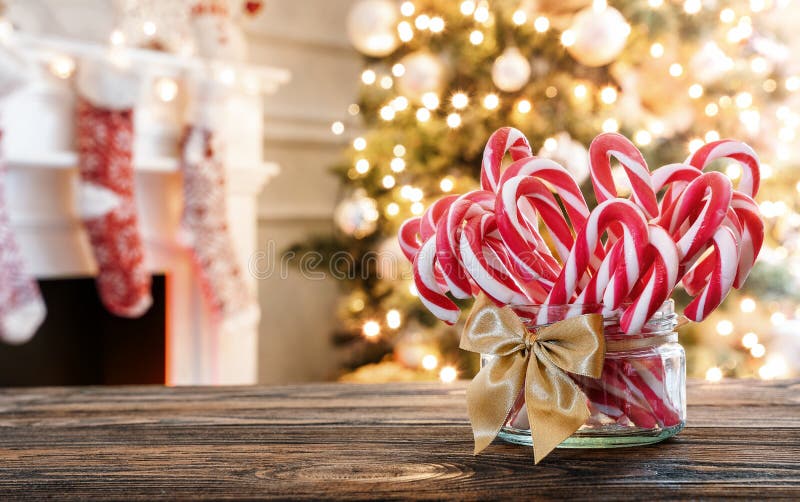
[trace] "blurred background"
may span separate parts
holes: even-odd
[[[601,131],[620,131],[636,143],[652,168],[682,160],[705,143],[727,137],[743,140],[759,152],[763,181],[757,199],[768,230],[764,247],[748,282],[704,322],[680,329],[691,375],[713,381],[731,377],[788,378],[800,374],[800,159],[797,130],[800,125],[800,5],[789,0],[479,0],[271,0],[7,0],[2,3],[2,191],[0,203],[0,339],[0,385],[149,383],[188,384],[267,384],[340,379],[352,381],[452,380],[471,376],[476,362],[458,350],[459,327],[436,322],[420,303],[395,236],[400,223],[443,195],[476,189],[484,143],[495,128],[511,125],[526,133],[536,154],[562,162],[589,193],[587,145]],[[736,181],[743,173],[738,162],[714,165]],[[675,302],[684,305],[689,297],[678,289]]]

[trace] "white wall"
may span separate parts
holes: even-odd
[[[292,82],[266,101],[265,147],[264,158],[281,164],[282,173],[271,181],[260,198],[259,217],[259,251],[268,250],[270,240],[279,251],[311,234],[330,231],[332,214],[339,188],[337,179],[328,173],[330,166],[340,159],[345,139],[329,132],[332,121],[345,119],[347,106],[355,100],[361,64],[360,56],[350,48],[345,36],[345,19],[351,0],[266,1],[265,11],[247,27],[252,62],[288,68],[292,73]],[[338,366],[337,355],[330,343],[330,336],[334,328],[337,285],[332,281],[313,281],[304,278],[296,268],[290,268],[286,279],[278,274],[259,280],[259,291],[263,314],[260,335],[259,382],[269,384],[316,380],[334,377]]]

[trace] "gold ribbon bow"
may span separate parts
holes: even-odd
[[[523,387],[534,450],[534,458],[536,464],[579,428],[590,415],[584,394],[566,372],[597,378],[601,375],[605,354],[603,331],[603,317],[599,314],[588,314],[564,320],[536,330],[532,333],[527,330],[522,321],[509,307],[498,307],[482,294],[476,300],[461,337],[460,347],[465,350],[493,356],[469,384],[467,391],[467,405],[475,441],[475,455],[486,448],[498,434]]]

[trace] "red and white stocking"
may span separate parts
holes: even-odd
[[[260,314],[258,303],[245,278],[237,259],[227,221],[226,186],[226,172],[218,134],[208,125],[208,121],[194,114],[194,122],[189,124],[185,128],[181,143],[181,167],[184,179],[183,183],[184,203],[181,225],[181,240],[191,251],[201,284],[203,295],[215,321],[222,324],[223,330],[254,325],[258,321]],[[204,116],[213,120],[213,113]]]
[[[133,122],[133,109],[139,90],[138,80],[111,65],[88,64],[82,66],[78,79],[78,87],[81,95],[78,102],[76,127],[80,177],[79,196],[80,215],[87,231],[98,268],[97,285],[102,302],[110,312],[123,317],[138,317],[148,310],[152,302],[150,292],[151,278],[145,266],[143,246],[139,231],[134,196],[134,171],[132,155],[134,137]]]
[[[37,282],[27,273],[24,260],[11,228],[5,194],[4,180],[6,173],[5,167],[0,164],[0,339],[8,343],[24,343],[32,337],[44,319],[46,310]]]

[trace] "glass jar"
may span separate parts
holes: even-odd
[[[673,301],[669,300],[651,317],[638,333],[626,334],[621,331],[619,312],[603,312],[606,353],[602,376],[596,379],[575,375],[570,375],[585,394],[591,415],[581,428],[559,446],[569,448],[593,448],[634,446],[659,442],[676,434],[685,426],[686,402],[685,352],[677,340],[675,329],[677,322]],[[543,309],[548,320],[559,320],[590,312],[600,312],[603,308],[574,305],[545,305],[541,306],[512,306],[531,331],[546,324],[535,324]],[[533,443],[522,392],[511,410],[498,436],[508,442],[527,445]],[[482,355],[481,362],[483,366],[492,356]]]

